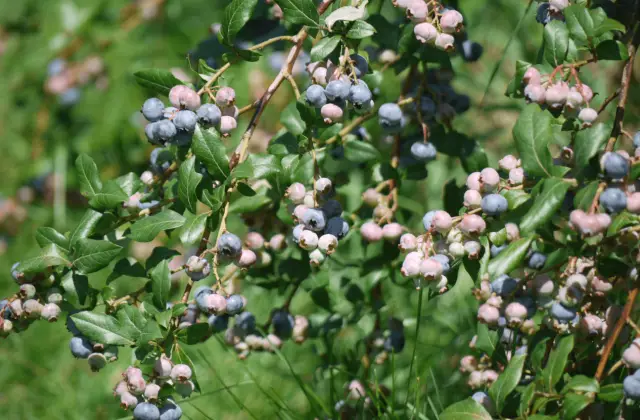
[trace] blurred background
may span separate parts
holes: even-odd
[[[138,110],[148,93],[136,83],[133,73],[146,68],[171,69],[177,78],[195,83],[199,58],[214,68],[220,66],[223,49],[215,36],[216,25],[221,19],[226,0],[0,0],[0,245],[0,295],[4,296],[16,289],[9,270],[13,263],[38,252],[33,232],[40,226],[52,226],[64,233],[76,223],[87,203],[77,190],[74,162],[79,153],[88,153],[96,162],[104,179],[145,171],[152,147],[144,137],[144,121]],[[5,419],[116,419],[125,416],[110,392],[131,357],[125,348],[119,360],[95,375],[84,362],[73,359],[68,349],[69,334],[62,323],[37,322],[27,330],[0,341],[0,412]],[[492,163],[512,148],[511,129],[524,102],[503,95],[514,73],[516,59],[535,63],[544,28],[535,21],[536,4],[521,0],[462,0],[450,3],[464,14],[468,37],[485,47],[480,61],[466,64],[460,57],[453,57],[454,87],[471,98],[471,110],[454,121],[455,129],[482,143]],[[256,354],[243,361],[214,339],[192,350],[203,393],[181,404],[187,419],[249,419],[248,410],[261,418],[278,418],[277,400],[283,400],[304,418],[310,406],[285,361],[272,354]],[[452,292],[424,306],[415,367],[420,379],[421,405],[427,402],[438,410],[470,394],[456,367],[474,332],[472,297]],[[225,74],[224,83],[235,87],[241,106],[261,96],[282,63],[284,52],[275,47],[257,63],[241,63]],[[322,343],[310,339],[300,347],[288,342],[282,351],[299,377],[326,394],[343,390],[323,390]],[[460,182],[464,174],[452,158],[431,162],[428,179],[420,184],[421,210],[441,206],[442,185],[453,178]],[[252,22],[241,32],[240,41],[252,45],[286,31],[265,1],[260,2]],[[597,92],[596,105],[617,88],[621,65],[602,62],[581,70],[581,78]],[[280,128],[279,114],[293,96],[285,84],[269,106],[251,149],[261,151]],[[387,310],[410,326],[415,324],[417,295],[411,288],[395,286],[386,289]],[[395,357],[395,380],[405,384],[414,340],[412,329],[408,329],[405,352]],[[254,312],[264,317],[278,297],[259,290],[246,292]],[[633,84],[627,111],[626,129],[638,128],[639,87]],[[292,312],[310,315],[313,308],[309,294],[301,293],[293,301]],[[388,0],[371,0],[389,22],[403,22]],[[131,245],[132,257],[146,259],[157,242]],[[295,70],[301,88],[309,84],[302,66],[309,60],[302,57]],[[397,98],[400,83],[383,85],[381,96]],[[249,116],[245,115],[228,145],[232,151]],[[373,67],[378,69],[374,36],[368,51]],[[391,388],[387,367],[374,374]],[[338,372],[334,383],[347,383],[352,377]],[[634,81],[640,76],[640,61],[635,62]],[[272,395],[258,391],[255,380]]]

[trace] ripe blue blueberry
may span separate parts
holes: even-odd
[[[359,78],[363,77],[368,71],[368,64],[365,58],[358,54],[351,54],[350,59],[354,67],[356,77]]]
[[[624,157],[618,153],[611,152],[605,154],[603,160],[603,167],[605,175],[609,178],[614,179],[620,179],[624,178],[627,174],[629,170],[629,161]]]
[[[47,68],[47,75],[50,76],[54,76],[59,74],[63,72],[66,67],[66,62],[64,59],[60,58],[56,58],[54,59],[48,63]]]
[[[137,405],[133,413],[134,419],[139,420],[160,420],[160,412],[158,408],[154,405],[146,402],[142,402]]]
[[[295,323],[294,317],[286,310],[275,310],[273,314],[271,323],[273,327],[275,335],[281,338],[287,338],[291,336]]]
[[[74,357],[84,359],[88,358],[91,353],[93,353],[93,347],[91,343],[86,338],[79,336],[75,336],[70,339],[69,345],[71,352]]]
[[[508,207],[508,204],[506,198],[499,194],[490,194],[485,196],[482,200],[481,205],[482,211],[491,216],[498,216],[506,211]]]
[[[155,142],[165,143],[171,140],[177,134],[177,130],[175,125],[171,121],[167,120],[161,120],[151,124],[153,124],[153,137]]]
[[[305,99],[307,103],[312,106],[316,108],[320,108],[327,103],[327,98],[325,94],[325,89],[320,85],[312,84],[306,91]]]
[[[339,80],[334,80],[328,83],[325,89],[325,94],[326,98],[330,101],[338,100],[345,101],[348,99],[350,91],[351,86],[350,82],[338,79]]]
[[[469,110],[471,106],[470,96],[462,94],[457,94],[451,99],[450,104],[454,109],[457,114],[461,114]]]
[[[517,279],[512,278],[504,274],[503,274],[491,282],[490,286],[492,292],[504,297],[509,295],[515,291],[518,285]]]
[[[385,103],[379,108],[378,113],[379,121],[380,125],[384,128],[395,128],[401,126],[403,116],[402,111],[398,105],[394,103]]]
[[[227,232],[220,236],[217,243],[217,250],[219,254],[223,257],[228,259],[232,259],[240,256],[242,249],[242,243],[240,239],[237,235]]]
[[[142,107],[142,114],[148,121],[153,122],[163,119],[165,106],[160,99],[156,98],[148,98],[144,103]]]
[[[425,230],[429,231],[432,227],[432,220],[434,216],[438,210],[433,210],[428,212],[424,215],[422,220]]]
[[[326,215],[321,209],[313,208],[312,209],[308,209],[303,213],[302,221],[306,229],[312,230],[318,232],[323,231],[326,225]]]
[[[228,326],[229,318],[227,315],[210,315],[207,321],[211,330],[214,332],[221,332],[226,330]]]
[[[628,375],[623,381],[623,390],[626,397],[635,400],[640,400],[640,379],[633,375]]]
[[[464,40],[461,45],[461,51],[464,61],[469,62],[474,62],[478,60],[481,56],[483,52],[483,47],[479,43],[468,40]]]
[[[411,145],[411,153],[412,157],[419,161],[423,162],[427,162],[432,160],[436,158],[437,151],[435,147],[432,143],[425,143],[421,141],[417,141]]]
[[[551,307],[550,311],[550,315],[559,321],[564,322],[568,322],[573,320],[576,316],[576,312],[574,309],[568,308],[561,304],[562,303],[555,302]]]
[[[506,243],[499,246],[492,244],[490,248],[490,254],[493,258],[500,254],[503,250],[507,248],[508,244],[507,245]]]
[[[549,8],[550,6],[548,2],[542,2],[538,7],[536,14],[536,21],[541,24],[545,25],[550,21]]]
[[[340,217],[331,217],[327,222],[324,233],[332,235],[339,239],[343,238],[349,231],[349,225],[345,220]]]
[[[194,131],[198,118],[195,112],[188,110],[182,110],[177,112],[176,116],[174,117],[173,122],[177,130],[190,133]]]
[[[297,224],[299,225],[295,226],[292,232],[293,241],[296,243],[298,243],[301,235],[305,228],[303,224]]]
[[[431,257],[431,258],[437,261],[442,265],[443,273],[444,274],[446,274],[450,269],[450,262],[449,257],[443,254],[436,254]]]
[[[160,420],[179,420],[182,416],[182,411],[180,407],[171,400],[167,400],[164,405],[160,409]]]
[[[244,306],[244,301],[240,295],[235,294],[228,297],[227,300],[226,312],[230,315],[234,315],[238,314],[243,310]]]
[[[349,100],[354,106],[358,107],[369,102],[372,98],[372,94],[365,82],[361,81],[357,84],[355,84],[350,87],[349,96]]]
[[[528,261],[528,267],[534,269],[539,270],[543,268],[546,262],[547,256],[539,252],[533,252],[530,257]]]
[[[340,203],[336,200],[328,200],[322,205],[322,209],[327,219],[329,219],[340,216],[342,213],[342,208]]]
[[[385,350],[390,353],[393,352],[398,353],[402,351],[405,345],[405,336],[403,331],[391,331],[390,335],[385,339],[383,346]]]
[[[235,319],[235,325],[245,332],[250,333],[254,331],[256,326],[256,317],[250,312],[246,311],[237,315]]]
[[[627,205],[627,198],[625,193],[621,189],[615,188],[606,188],[602,193],[599,198],[601,204],[607,213],[618,213],[626,209]]]
[[[79,101],[81,97],[81,90],[75,86],[64,91],[62,94],[58,95],[58,100],[60,104],[65,106],[69,106],[73,105]]]
[[[219,124],[221,120],[222,115],[221,111],[217,105],[213,104],[203,104],[197,111],[197,115],[199,122],[205,126],[215,126]]]
[[[202,286],[197,289],[194,295],[196,304],[200,310],[205,312],[208,310],[208,306],[206,302],[206,297],[214,293],[210,287],[206,286]]]

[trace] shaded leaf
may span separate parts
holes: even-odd
[[[453,404],[449,406],[440,414],[439,419],[442,420],[491,420],[492,418],[485,408],[473,399],[471,397],[464,400]]]
[[[548,359],[547,364],[543,370],[541,376],[545,387],[547,391],[552,392],[554,391],[554,387],[561,378],[564,371],[570,354],[574,346],[574,335],[568,335],[558,338],[555,348],[551,352]]]
[[[491,259],[488,265],[488,273],[492,279],[500,275],[509,273],[519,267],[524,259],[533,240],[533,237],[519,239],[513,242],[506,248],[495,258]]]
[[[517,386],[521,378],[524,365],[526,359],[526,355],[514,355],[511,359],[506,369],[500,374],[498,378],[491,386],[489,390],[489,394],[494,402],[497,412],[501,413],[504,407],[505,401],[507,397]]]
[[[146,69],[134,73],[137,82],[142,86],[149,89],[154,92],[167,96],[171,88],[177,85],[182,85],[183,83],[172,74],[171,71],[158,69]]]
[[[206,130],[197,125],[193,135],[192,148],[193,152],[196,156],[207,168],[214,178],[221,181],[227,178],[229,174],[229,160],[226,154],[225,147],[216,131],[212,129]]]
[[[169,296],[171,285],[171,274],[167,260],[163,260],[160,264],[156,265],[150,272],[153,301],[154,305],[163,312],[166,308],[166,304]]]
[[[92,158],[85,154],[81,154],[76,160],[75,164],[79,179],[80,185],[80,191],[85,197],[91,198],[102,189],[102,183],[99,176],[98,168]]]
[[[178,173],[178,196],[180,200],[191,213],[196,213],[197,195],[196,189],[203,177],[203,175],[195,171],[195,156],[193,156],[181,164]]]
[[[569,184],[558,178],[551,178],[543,181],[542,188],[542,192],[535,197],[532,206],[522,219],[519,225],[521,234],[527,236],[546,223],[555,215],[562,205],[566,194],[569,188]]]

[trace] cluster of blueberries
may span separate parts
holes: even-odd
[[[529,67],[526,71],[522,81],[524,85],[524,95],[527,102],[534,103],[547,107],[551,112],[563,112],[566,118],[577,118],[587,127],[591,126],[598,116],[598,112],[589,106],[589,104],[594,95],[592,89],[584,83],[578,82],[573,86],[562,80],[554,83],[554,75],[543,75],[534,67]]]
[[[75,358],[82,359],[86,359],[92,371],[96,372],[105,367],[107,363],[116,361],[118,358],[118,347],[113,345],[105,345],[101,343],[91,341],[82,335],[75,325],[70,317],[67,320],[67,328],[73,335],[69,342],[69,346],[71,353]]]
[[[168,107],[158,98],[150,98],[145,101],[142,107],[142,114],[150,123],[145,126],[145,133],[147,138],[152,144],[159,145],[174,144],[180,146],[186,146],[190,145],[197,123],[205,127],[216,127],[222,135],[226,136],[237,127],[238,109],[235,105],[235,91],[229,87],[220,87],[215,96],[215,104],[201,104],[201,98],[194,90],[185,85],[176,85],[169,91],[169,100],[172,106]]]
[[[325,261],[326,257],[332,254],[338,245],[338,241],[346,236],[349,231],[349,224],[341,217],[342,211],[342,206],[336,199],[330,199],[333,193],[332,181],[327,178],[320,178],[314,181],[314,188],[308,192],[302,183],[291,184],[284,195],[291,203],[293,219],[298,223],[293,230],[293,240],[301,248],[309,252],[310,264],[314,266],[319,266]]]
[[[94,55],[88,57],[82,61],[76,63],[72,63],[58,57],[47,64],[47,78],[45,82],[45,89],[48,93],[56,95],[60,104],[66,106],[72,106],[80,100],[82,92],[81,88],[92,80],[94,80],[98,88],[105,89],[108,84],[107,78],[104,74],[104,63],[101,57]]]
[[[557,20],[564,21],[564,16],[562,12],[565,8],[569,6],[569,0],[551,0],[547,2],[542,2],[538,7],[536,14],[536,21],[541,24],[544,25],[548,24],[551,20]]]
[[[402,321],[396,318],[390,318],[388,322],[388,326],[387,330],[379,329],[374,330],[368,339],[370,353],[370,357],[373,358],[376,364],[383,364],[388,358],[390,354],[399,353],[405,348],[405,341],[404,326]]]
[[[173,398],[165,395],[174,391],[186,399],[196,387],[191,380],[192,374],[191,368],[185,364],[173,364],[170,358],[163,354],[155,362],[153,370],[146,380],[141,369],[130,365],[122,375],[122,379],[115,387],[113,391],[114,397],[119,398],[122,408],[133,411],[133,419],[138,420],[179,420],[182,416],[182,411]]]

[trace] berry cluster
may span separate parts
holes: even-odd
[[[57,58],[48,63],[47,70],[48,77],[45,83],[45,90],[51,94],[56,95],[60,104],[68,106],[75,104],[80,100],[81,94],[81,87],[94,80],[96,87],[103,90],[108,87],[108,80],[104,74],[104,64],[102,58],[96,55],[87,57],[84,61],[76,63],[70,63],[61,58]]]
[[[406,10],[407,17],[417,24],[414,28],[414,33],[418,41],[434,45],[437,48],[444,51],[455,51],[455,39],[453,35],[459,32],[463,29],[463,16],[456,10],[444,8],[436,2],[426,2],[423,0],[394,0],[393,5]]]
[[[388,328],[384,330],[380,328],[376,328],[368,338],[369,357],[374,360],[376,364],[383,364],[388,358],[390,354],[399,353],[405,348],[405,339],[404,326],[401,320],[394,318],[390,318],[388,322]]]

